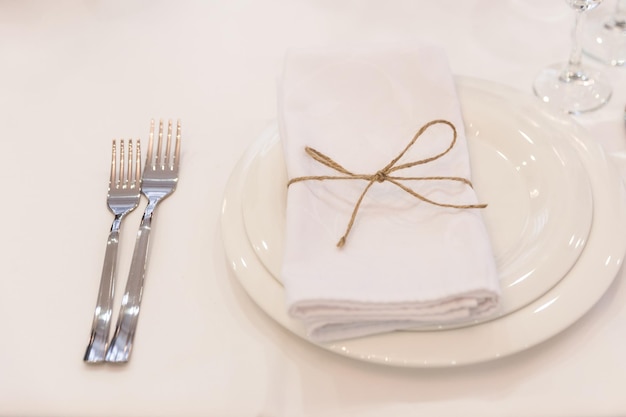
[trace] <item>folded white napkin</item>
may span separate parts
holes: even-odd
[[[443,119],[455,127],[458,137],[453,149],[435,160],[388,173],[397,177],[455,176],[470,179],[470,167],[462,117],[454,83],[444,51],[434,46],[419,46],[414,48],[396,48],[292,51],[287,57],[279,94],[279,122],[289,178],[329,176],[346,177],[356,173],[357,178],[328,179],[312,178],[290,184],[288,191],[285,248],[282,275],[289,314],[303,321],[312,340],[329,341],[427,325],[468,321],[493,313],[498,306],[499,290],[493,253],[479,209],[443,207],[423,201],[390,181],[374,182],[364,195],[343,248],[335,246],[345,232],[356,204],[368,184],[367,176],[382,170],[405,149],[418,130],[430,121]],[[438,204],[465,205],[480,204],[471,186],[455,180],[415,180],[397,179],[397,183]],[[441,122],[428,127],[394,166],[429,158],[444,152],[453,140],[453,128]],[[332,169],[305,152],[306,147],[313,148],[344,168],[349,174]]]

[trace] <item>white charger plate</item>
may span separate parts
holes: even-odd
[[[568,271],[554,278],[555,285],[542,288],[542,295],[507,315],[488,322],[456,329],[413,332],[395,332],[319,345],[334,352],[359,359],[398,366],[426,367],[458,365],[495,359],[533,346],[556,334],[574,322],[594,305],[611,283],[621,264],[626,246],[626,226],[624,193],[618,175],[607,162],[601,148],[586,136],[585,131],[569,119],[549,113],[535,101],[531,101],[524,95],[491,83],[463,78],[458,80],[459,93],[464,113],[472,159],[484,152],[473,138],[495,129],[488,137],[499,132],[498,128],[513,125],[535,126],[536,130],[524,131],[530,144],[548,134],[553,144],[545,145],[554,150],[554,143],[559,143],[557,155],[575,154],[581,161],[586,180],[591,187],[594,213],[590,232],[573,235],[579,247],[574,265],[567,265]],[[303,326],[286,314],[283,288],[256,254],[265,242],[256,242],[257,250],[250,244],[243,215],[246,184],[258,162],[275,150],[277,138],[275,129],[271,129],[254,143],[234,170],[225,193],[222,216],[222,233],[227,255],[238,279],[251,297],[269,316],[299,336],[306,338]],[[575,204],[568,211],[584,223],[589,212]],[[484,180],[474,181],[480,198],[482,192],[478,184]],[[564,159],[575,165],[575,159],[569,155]],[[541,257],[544,252],[540,251],[531,256]],[[481,170],[473,162],[475,174]],[[494,215],[507,217],[507,211]],[[550,170],[543,177],[559,172]],[[503,181],[502,187],[507,188],[508,181]],[[268,194],[269,199],[280,196]],[[552,265],[547,258],[546,267]],[[540,238],[538,244],[545,244]]]

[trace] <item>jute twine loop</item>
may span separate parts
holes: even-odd
[[[288,187],[294,183],[311,180],[321,181],[328,180],[363,180],[368,182],[355,204],[344,235],[339,239],[337,246],[341,248],[345,245],[347,237],[351,230],[363,199],[373,184],[387,182],[393,184],[409,194],[420,200],[433,205],[441,207],[464,209],[485,208],[488,204],[459,204],[441,203],[427,198],[401,183],[401,181],[457,181],[473,187],[471,182],[467,178],[452,176],[408,177],[390,175],[394,172],[434,161],[446,155],[454,146],[457,140],[457,131],[453,123],[442,119],[436,119],[425,124],[417,131],[407,146],[382,169],[372,174],[356,174],[351,172],[326,155],[310,147],[305,147],[305,152],[314,160],[344,175],[305,176],[293,178],[288,182]],[[443,124],[449,126],[452,131],[452,139],[449,146],[443,151],[433,156],[419,160],[396,165],[417,140],[427,129],[436,124]]]

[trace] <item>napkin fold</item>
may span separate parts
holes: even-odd
[[[289,179],[300,179],[290,184],[287,195],[285,249],[281,274],[289,314],[303,322],[311,339],[324,342],[416,327],[470,322],[497,311],[500,291],[493,253],[480,209],[447,207],[480,204],[472,186],[457,180],[431,178],[452,177],[471,179],[470,164],[462,116],[454,82],[444,50],[432,45],[420,45],[412,48],[397,47],[299,50],[288,53],[279,90],[279,125]],[[382,171],[401,155],[391,175],[398,179],[369,181],[367,177]],[[331,167],[305,151],[308,146],[338,165],[341,169]],[[354,216],[353,223],[342,248],[336,246]],[[418,131],[433,120],[446,121],[431,125],[409,146]]]

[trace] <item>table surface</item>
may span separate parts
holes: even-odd
[[[1,171],[4,193],[0,207],[3,220],[0,289],[0,416],[416,416],[607,416],[626,415],[626,273],[621,272],[600,302],[576,324],[539,346],[497,361],[449,369],[407,369],[379,366],[335,355],[292,335],[260,311],[237,282],[226,262],[219,227],[222,198],[229,175],[244,151],[276,116],[276,87],[287,48],[352,43],[435,42],[445,47],[454,73],[502,83],[532,95],[531,82],[542,67],[568,58],[573,12],[560,0],[361,0],[100,1],[0,2],[0,117],[4,155]],[[155,223],[148,276],[132,361],[124,366],[87,366],[81,361],[89,333],[111,216],[105,206],[111,138],[146,138],[151,117],[183,120],[183,150],[178,191],[160,207]],[[607,151],[626,179],[626,131],[622,117],[626,100],[626,68],[608,68],[585,57],[585,62],[606,72],[615,88],[611,103],[600,110],[576,118]],[[122,290],[141,210],[135,210],[122,231],[118,295]],[[596,12],[611,10],[613,2],[608,0]]]

